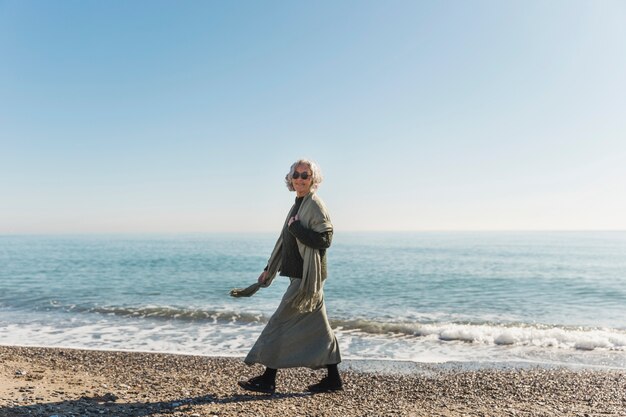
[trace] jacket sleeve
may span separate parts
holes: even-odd
[[[305,245],[314,249],[325,249],[330,247],[332,239],[332,231],[328,231],[319,233],[311,229],[305,228],[300,221],[294,221],[288,228],[289,232],[301,242]]]

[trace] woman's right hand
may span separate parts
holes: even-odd
[[[263,271],[258,278],[258,283],[263,284],[264,284],[267,278],[267,271]]]

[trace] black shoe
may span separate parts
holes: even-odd
[[[250,391],[259,392],[269,394],[273,394],[275,391],[275,384],[269,383],[261,376],[256,377],[252,378],[247,381],[238,381],[238,385],[244,389]]]
[[[314,393],[334,392],[343,390],[343,388],[341,380],[333,379],[328,377],[324,377],[319,383],[308,386],[308,391]]]

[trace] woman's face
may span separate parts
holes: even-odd
[[[304,164],[299,164],[295,169],[294,176],[299,177],[297,178],[292,177],[291,181],[293,187],[296,192],[297,196],[300,197],[307,195],[310,191],[312,183],[311,171],[308,165]],[[306,173],[307,178],[303,179],[301,175]]]

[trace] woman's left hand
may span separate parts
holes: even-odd
[[[291,225],[294,221],[298,221],[299,219],[299,217],[297,213],[296,215],[290,218],[288,222],[288,226],[292,226]]]

